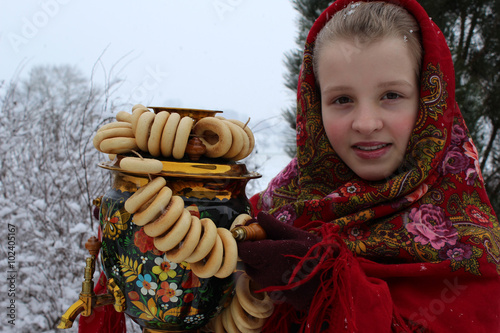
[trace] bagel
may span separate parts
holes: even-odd
[[[176,159],[183,159],[186,148],[193,125],[193,119],[190,117],[183,117],[180,121],[178,125],[173,146],[172,152],[172,156]]]
[[[130,123],[122,121],[115,121],[117,122],[112,122],[104,125],[100,127],[97,131],[98,132],[114,128],[132,128]]]
[[[214,222],[207,218],[205,218],[200,220],[201,225],[203,229],[203,232],[201,238],[192,254],[187,258],[186,257],[185,261],[190,263],[192,262],[196,262],[206,257],[215,244],[217,236],[217,228]]]
[[[264,324],[266,320],[263,318],[256,318],[245,312],[240,303],[236,294],[234,296],[229,307],[231,314],[236,325],[241,332],[248,333],[259,333]]]
[[[135,133],[135,135],[138,147],[143,151],[148,152],[148,142],[151,130],[152,125],[155,118],[155,114],[151,112],[145,112],[141,114],[137,122]]]
[[[188,232],[184,239],[174,248],[167,252],[166,255],[169,261],[176,263],[180,263],[185,260],[188,256],[192,254],[197,245],[200,240],[201,233],[202,227],[199,218],[195,216],[191,216],[191,224]]]
[[[240,128],[236,125],[223,119],[223,122],[227,125],[231,132],[232,138],[232,144],[229,150],[226,154],[221,157],[231,159],[240,154],[244,146],[245,142],[244,140],[246,139],[247,145],[248,150],[248,139],[245,132]]]
[[[119,111],[116,115],[115,117],[117,121],[121,121],[125,122],[130,123],[131,121],[132,114],[129,113],[125,111]]]
[[[206,258],[196,262],[191,263],[190,267],[193,273],[200,278],[209,278],[213,276],[220,268],[222,263],[223,255],[223,246],[221,238],[216,234],[216,240],[215,244],[209,253]]]
[[[171,113],[168,118],[162,133],[161,142],[160,147],[162,156],[166,157],[170,157],[172,155],[172,151],[175,137],[178,125],[181,117],[178,113]]]
[[[231,314],[231,312],[229,309],[225,309],[222,313],[221,315],[222,319],[222,323],[225,330],[229,333],[238,333],[240,332],[237,327]]]
[[[258,318],[266,318],[270,316],[274,310],[274,305],[267,293],[261,293],[257,294],[252,292],[250,286],[250,277],[245,273],[240,275],[237,281],[235,290],[241,305],[244,310],[251,315]]]
[[[150,159],[144,158],[144,159],[137,157],[123,157],[120,162],[120,168],[126,171],[140,173],[156,174],[161,172],[163,168],[163,164],[161,161],[154,159]]]
[[[223,257],[223,262],[220,268],[213,276],[220,278],[224,278],[232,274],[236,268],[237,261],[238,255],[238,250],[237,246],[236,241],[229,230],[224,228],[217,228],[217,232],[222,241],[224,250]]]
[[[242,139],[242,147],[240,151],[237,155],[232,157],[232,161],[233,160],[237,161],[245,158],[251,153],[250,145],[250,141],[247,135],[243,129],[233,124],[236,128],[236,130],[240,132]],[[232,122],[227,122],[230,123]]]
[[[146,107],[144,105],[140,104],[134,104],[136,105],[132,106],[132,113],[135,109],[140,108],[146,109]]]
[[[246,157],[253,151],[255,144],[255,138],[252,131],[251,130],[247,125],[240,121],[239,120],[229,119],[228,121],[233,123],[237,125],[245,131],[249,139],[249,148],[248,155],[244,157]]]
[[[102,141],[109,138],[118,137],[128,137],[133,139],[134,135],[131,128],[123,127],[117,127],[113,128],[110,128],[102,130],[99,130],[96,134],[93,139],[93,143],[94,147],[98,150],[100,150],[100,145]]]
[[[138,149],[135,138],[133,137],[113,137],[105,139],[100,143],[99,147],[101,152],[109,154],[122,154],[130,152],[130,151]]]
[[[148,145],[148,150],[151,155],[156,157],[161,155],[160,145],[161,143],[161,138],[163,130],[169,116],[169,113],[165,111],[156,114],[153,124],[152,123],[150,134],[147,145]]]
[[[222,314],[219,314],[218,316],[212,319],[214,322],[214,332],[217,333],[226,333],[226,331],[223,325],[222,320]]]
[[[214,158],[221,157],[227,153],[231,147],[232,143],[232,136],[231,131],[227,125],[220,119],[212,117],[207,117],[199,120],[195,125],[193,131],[200,139],[206,147],[207,151],[205,154],[207,157]]]
[[[132,113],[131,120],[130,124],[131,122],[132,129],[135,135],[136,131],[137,123],[141,115],[146,112],[150,112],[149,109],[148,109],[144,107],[139,107],[135,109],[134,109]]]
[[[238,226],[245,226],[248,221],[252,220],[252,217],[250,215],[243,213],[237,216],[232,223],[232,224],[229,230],[231,230]]]
[[[159,192],[150,205],[146,207],[146,208],[135,213],[132,218],[132,222],[140,226],[147,226],[151,224],[150,222],[154,220],[161,215],[164,207],[168,205],[172,197],[172,192],[170,188],[164,186]],[[145,233],[151,236],[146,232],[146,228],[144,228]]]
[[[166,185],[166,180],[162,177],[158,177],[153,180],[149,182],[144,186],[141,187],[128,198],[125,202],[124,207],[126,211],[132,214],[136,212],[140,207],[152,198]]]
[[[190,228],[191,222],[191,215],[187,209],[183,209],[182,214],[172,227],[163,235],[154,238],[154,244],[157,249],[161,251],[167,251],[172,249],[178,245],[184,238],[187,234]]]
[[[172,196],[169,201],[161,207],[159,211],[158,210],[159,215],[155,216],[154,219],[150,219],[150,221],[154,221],[144,226],[144,231],[148,236],[153,237],[157,237],[161,235],[171,228],[175,222],[179,219],[184,210],[184,201],[181,197],[177,196]]]

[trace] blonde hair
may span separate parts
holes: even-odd
[[[345,8],[335,13],[318,34],[315,43],[313,54],[313,69],[317,80],[318,78],[318,56],[323,48],[329,44],[338,40],[352,40],[357,43],[364,44],[372,43],[390,37],[401,38],[409,48],[411,56],[414,58],[416,65],[416,76],[420,77],[420,71],[422,55],[422,49],[420,33],[420,29],[416,19],[403,8],[397,5],[385,2],[360,2],[351,3]]]

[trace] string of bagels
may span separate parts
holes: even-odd
[[[252,131],[242,121],[226,119],[220,116],[203,118],[196,120],[188,116],[182,116],[178,113],[165,111],[153,112],[143,105],[137,104],[132,107],[132,112],[121,111],[116,114],[116,121],[101,126],[94,137],[93,144],[96,149],[103,153],[109,154],[112,160],[116,154],[135,153],[138,157],[127,156],[120,159],[119,166],[122,171],[148,174],[151,180],[135,192],[125,201],[124,208],[128,213],[133,214],[132,223],[142,227],[146,235],[153,238],[154,246],[160,251],[164,252],[169,261],[176,263],[187,262],[194,274],[201,278],[225,278],[236,272],[238,253],[235,237],[231,231],[236,227],[243,226],[253,218],[247,214],[239,214],[228,229],[219,227],[209,218],[200,218],[190,213],[181,197],[173,194],[163,177],[150,177],[163,171],[163,164],[159,159],[142,157],[138,150],[147,153],[154,157],[183,159],[187,153],[191,160],[198,160],[202,155],[209,158],[220,158],[236,161],[246,158],[253,151],[255,140]],[[274,310],[273,302],[266,293],[256,293],[251,281],[246,272],[237,272],[236,291],[230,305],[225,308],[220,315],[212,319],[207,327],[214,332],[259,332],[266,320]]]

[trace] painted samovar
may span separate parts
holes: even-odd
[[[155,178],[161,177],[165,179],[166,186],[172,190],[172,194],[183,199],[185,208],[194,216],[200,219],[210,219],[219,228],[230,229],[236,217],[242,214],[253,215],[244,189],[249,180],[259,178],[259,174],[247,170],[245,164],[221,159],[204,157],[199,154],[189,157],[187,151],[185,157],[178,159],[151,156],[148,152],[140,151],[141,158],[154,158],[162,163],[162,170],[153,174],[135,170],[131,171],[121,168],[121,161],[127,156],[135,156],[136,152],[113,154],[110,161],[104,162],[98,165],[111,172],[113,179],[112,186],[104,195],[93,202],[99,207],[99,238],[93,237],[85,244],[91,255],[87,258],[80,299],[63,315],[59,328],[70,328],[78,315],[89,316],[96,307],[113,304],[116,311],[123,312],[147,332],[184,332],[197,331],[218,315],[230,303],[234,293],[235,279],[233,274],[223,278],[213,277],[201,278],[194,274],[188,262],[175,263],[169,260],[166,252],[158,250],[154,244],[154,238],[147,235],[142,226],[133,223],[133,215],[125,209],[125,201]],[[108,294],[94,295],[92,278],[98,253],[107,282]],[[167,109],[183,116],[190,115],[196,121],[202,118],[214,116],[215,111],[182,109]],[[166,110],[154,109],[155,114]],[[190,148],[192,152],[198,149]]]

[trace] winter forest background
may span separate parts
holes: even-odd
[[[92,200],[102,194],[110,185],[110,174],[96,166],[105,157],[94,149],[91,142],[97,128],[112,118],[120,110],[130,111],[128,106],[118,103],[114,97],[114,89],[120,82],[120,77],[108,79],[104,85],[95,85],[93,78],[81,73],[75,64],[52,66],[42,64],[11,79],[0,81],[0,216],[6,226],[10,224],[16,226],[16,326],[7,324],[6,310],[9,298],[2,297],[0,304],[3,309],[0,332],[54,332],[61,316],[71,304],[77,300],[83,278],[84,259],[87,255],[83,245],[89,237],[97,234],[97,223],[92,217]],[[454,57],[457,75],[457,99],[479,150],[481,165],[491,199],[497,213],[500,212],[500,113],[500,20],[500,2],[496,0],[455,1],[451,0],[421,0],[422,4],[445,33]],[[281,129],[288,121],[294,129],[294,106],[283,107],[283,119],[274,119],[270,124],[256,123],[252,126],[257,138],[256,151],[244,161],[249,169],[267,175],[262,180],[250,182],[247,191],[250,195],[262,189],[276,170],[269,168],[274,156],[282,154],[285,148],[276,144],[272,137],[287,136],[292,143],[294,139],[293,129],[286,134]],[[319,0],[291,0],[291,4],[298,12],[298,27],[297,48],[284,55],[288,71],[285,75],[285,85],[294,96],[302,46],[307,32],[313,21],[331,1]],[[5,226],[0,232],[4,255],[0,262],[0,270],[8,272],[8,230]],[[128,323],[129,332],[139,332],[138,326]],[[292,145],[286,148],[291,157],[294,153]],[[5,286],[1,293],[7,294]],[[76,332],[75,328],[66,332]]]

